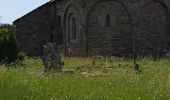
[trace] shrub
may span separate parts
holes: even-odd
[[[23,61],[25,59],[26,55],[24,52],[19,52],[18,55],[18,59],[19,61]]]
[[[19,47],[16,41],[15,34],[14,26],[13,25],[5,24],[1,24],[0,27],[0,61],[3,60],[4,60],[8,62],[12,62],[17,60],[18,54],[20,51]]]

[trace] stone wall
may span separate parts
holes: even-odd
[[[47,5],[40,7],[40,9],[38,9],[28,14],[14,22],[14,23],[16,26],[16,37],[22,50],[26,52],[29,56],[38,56],[42,55],[43,51],[43,45],[49,41],[50,35],[49,37],[50,31],[50,20],[49,4],[45,4]],[[48,14],[49,16],[47,16]]]
[[[155,2],[152,1],[152,2],[146,4],[141,11],[141,14],[138,20],[137,33],[137,40],[136,42],[138,54],[143,55],[155,55],[155,53],[161,53],[166,52],[169,48],[170,45],[169,45],[168,41],[169,33],[168,29],[169,25],[168,26],[169,14],[168,9],[165,4],[162,3],[157,1]]]
[[[120,3],[116,1],[99,1],[101,2],[97,2],[93,7],[87,17],[87,26],[88,44],[88,49],[89,55],[111,55],[118,56],[127,54],[131,53],[132,49],[132,39],[131,18],[127,9]],[[106,21],[107,16],[110,16],[109,21],[110,19],[110,23]],[[108,23],[111,25],[107,26],[106,27],[106,23]]]
[[[59,3],[57,3],[57,8],[58,8],[57,12],[58,16],[61,16],[62,20],[63,33],[64,37],[63,44],[64,51],[67,56],[80,56],[84,55],[83,46],[83,36],[84,38],[83,33],[84,33],[83,26],[83,13],[82,4],[83,4],[81,0],[63,0],[63,2]],[[77,37],[76,39],[72,39],[71,34],[72,33],[68,30],[73,26],[70,25],[71,21],[70,19],[71,19],[74,18],[76,19],[76,29]]]
[[[55,24],[57,28],[55,37],[55,41],[59,43],[62,47],[64,52],[67,56],[99,55],[125,56],[129,56],[133,54],[132,49],[135,46],[137,51],[136,53],[140,55],[152,55],[156,52],[158,53],[165,52],[169,51],[170,47],[169,42],[170,42],[169,33],[169,15],[170,1],[166,0],[60,0],[54,4],[55,6]],[[17,38],[22,48],[26,51],[31,55],[42,55],[42,45],[46,43],[49,39],[50,19],[50,5],[48,4],[35,11],[15,22],[17,30]],[[76,25],[77,39],[71,39],[70,34],[71,20],[74,17],[76,20]],[[110,17],[110,26],[106,28],[106,17],[108,14]]]

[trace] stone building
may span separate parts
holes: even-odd
[[[170,0],[55,0],[53,3],[49,2],[39,7],[31,12],[13,22],[16,26],[16,36],[19,43],[21,47],[28,55],[33,56],[38,56],[42,55],[42,49],[43,45],[50,41],[51,33],[54,33],[53,37],[55,42],[62,47],[63,52],[67,55],[76,56],[98,55],[123,56],[129,56],[133,54],[133,49],[135,49],[137,55],[151,55],[162,54],[170,50],[170,39],[169,35],[170,29],[169,23],[170,17],[169,15],[170,11]]]

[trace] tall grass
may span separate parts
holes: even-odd
[[[80,58],[63,58],[65,63],[64,68],[74,69],[76,74],[71,75],[52,73],[45,75],[43,73],[43,67],[41,59],[27,59],[24,61],[24,65],[19,64],[15,65],[6,66],[2,64],[0,66],[0,100],[170,100],[170,59],[162,59],[156,62],[149,59],[143,59],[138,61],[142,71],[140,74],[135,71],[132,66],[134,61],[130,60],[124,60],[119,58],[107,59],[102,59]],[[92,61],[96,60],[95,66],[92,66]]]

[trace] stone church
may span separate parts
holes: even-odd
[[[55,43],[61,48],[63,53],[67,56],[86,56],[99,55],[103,56],[107,55],[114,56],[130,56],[134,54],[134,50],[136,55],[148,56],[153,55],[161,55],[165,53],[170,51],[170,25],[169,27],[170,19],[170,1],[168,0],[56,0],[52,2],[48,2],[13,22],[16,28],[16,37],[20,46],[28,55],[33,56],[41,56],[43,51],[43,46],[50,41],[51,37],[53,38]]]

